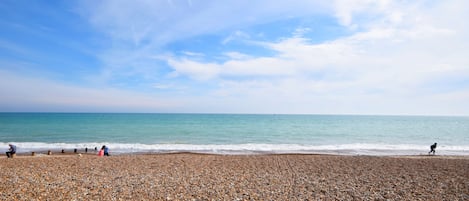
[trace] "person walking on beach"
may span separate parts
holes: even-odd
[[[437,146],[437,145],[436,141],[434,144],[430,146],[430,150],[429,154],[432,153],[433,153],[434,156],[435,154],[435,150]]]
[[[12,144],[9,144],[9,148],[10,147],[8,152],[6,152],[7,158],[11,158],[14,156],[12,155],[16,153],[16,146]]]

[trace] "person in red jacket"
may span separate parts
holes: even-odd
[[[104,147],[106,146],[103,146],[98,153],[98,156],[104,156]]]

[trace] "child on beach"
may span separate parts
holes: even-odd
[[[12,155],[16,153],[16,146],[12,144],[9,144],[9,148],[10,147],[8,152],[6,152],[7,158],[11,158],[14,156]]]
[[[103,146],[98,153],[98,156],[104,156],[104,146]]]

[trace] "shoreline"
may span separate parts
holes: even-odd
[[[440,154],[391,154],[383,155],[361,154],[354,154],[346,153],[348,154],[332,153],[286,153],[264,152],[258,152],[240,153],[236,152],[232,153],[222,153],[202,152],[180,151],[162,151],[160,152],[132,152],[116,153],[110,152],[111,156],[120,156],[143,155],[167,155],[184,154],[203,155],[226,156],[260,156],[293,155],[300,155],[323,156],[333,156],[354,157],[358,157],[362,156],[367,157],[383,157],[406,158],[448,158],[469,159],[469,155],[462,155]],[[90,149],[90,151],[86,152],[84,150],[78,149],[76,153],[73,151],[75,150],[65,149],[63,154],[61,150],[51,149],[51,155],[47,155],[49,150],[39,150],[33,152],[38,156],[47,156],[51,157],[56,156],[64,156],[87,155],[92,156],[97,155],[98,151],[94,151],[94,149]],[[32,152],[17,152],[16,157],[32,156]]]
[[[6,142],[0,143],[0,147],[8,147],[9,143],[15,144],[18,148],[17,153],[26,154],[33,152],[46,152],[48,149],[55,153],[60,152],[63,148],[67,152],[72,152],[76,149],[80,152],[84,152],[87,147],[89,152],[93,153],[95,147],[99,148],[105,145],[109,147],[111,152],[115,154],[152,153],[166,153],[181,152],[202,153],[228,155],[272,154],[318,154],[341,155],[366,155],[379,156],[402,155],[426,155],[429,150],[429,146],[406,144],[359,144],[315,145],[287,144],[193,144],[148,144],[116,143],[105,142],[97,143],[52,143],[32,142]],[[469,145],[443,145],[437,148],[437,154],[444,155],[454,155],[469,156]]]

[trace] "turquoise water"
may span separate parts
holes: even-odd
[[[435,142],[439,144],[437,154],[460,155],[469,155],[469,117],[435,117],[413,116],[364,116],[342,115],[254,115],[222,114],[149,114],[77,113],[0,113],[0,147],[8,148],[7,143],[15,143],[19,148],[19,152],[52,149],[77,149],[100,147],[104,144],[110,147],[113,153],[148,152],[180,152],[184,151],[195,152],[228,154],[259,153],[318,153],[379,155],[422,154],[427,153],[430,145]]]

